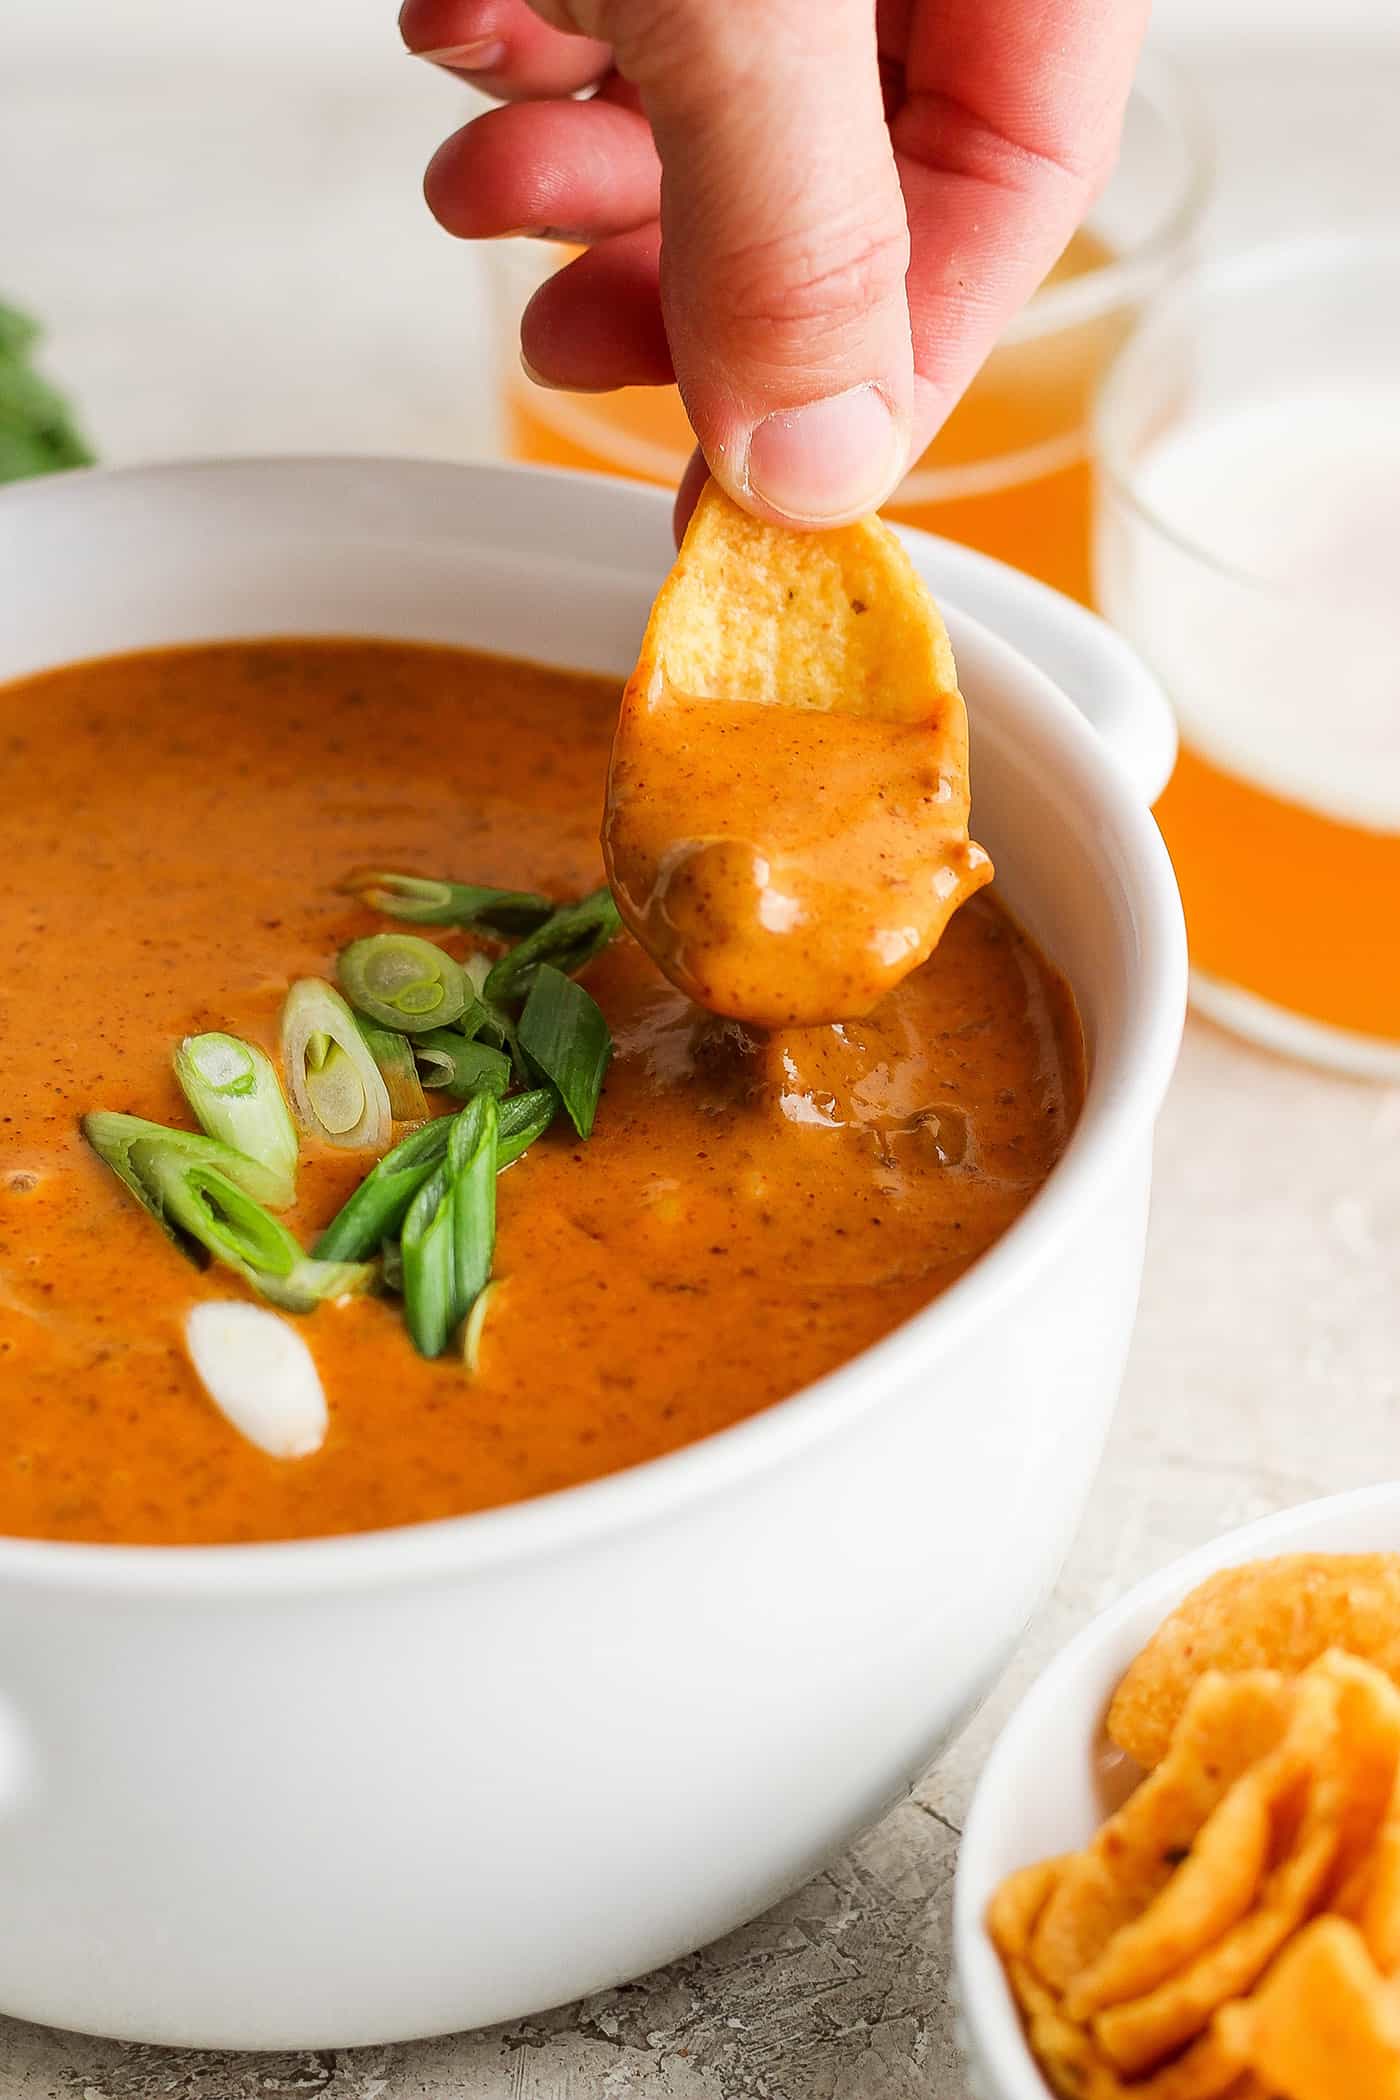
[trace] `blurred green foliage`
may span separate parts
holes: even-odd
[[[36,321],[0,301],[0,483],[93,462],[94,455],[75,424],[65,398],[35,370],[30,357],[41,333]]]

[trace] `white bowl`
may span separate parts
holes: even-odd
[[[1085,1111],[1062,1164],[1020,1221],[952,1292],[855,1362],[740,1427],[629,1473],[502,1511],[356,1538],[245,1548],[153,1549],[0,1541],[0,2011],[123,2037],[235,2047],[347,2046],[516,2017],[640,1972],[760,1912],[901,1796],[987,1688],[1060,1566],[1096,1466],[1134,1316],[1147,1204],[1152,1127],[1177,1050],[1184,1005],[1184,939],[1174,879],[1147,807],[1171,760],[1163,698],[1123,646],[1088,615],[992,562],[915,536],[910,544],[948,608],[973,724],[978,832],[998,858],[1002,891],[1075,984],[1093,1061]],[[238,634],[357,632],[470,644],[622,675],[670,553],[668,502],[658,491],[534,471],[350,460],[225,463],[67,477],[0,495],[1,677],[104,651]],[[1114,749],[1013,644],[1069,676]]]
[[[1084,1846],[1104,1818],[1095,1776],[1095,1756],[1108,1703],[1128,1666],[1171,1610],[1199,1583],[1218,1569],[1280,1554],[1311,1551],[1363,1552],[1400,1550],[1400,1482],[1392,1482],[1304,1504],[1244,1526],[1187,1555],[1135,1586],[1119,1603],[1092,1621],[1041,1675],[1002,1731],[978,1784],[960,1848],[955,1895],[954,1948],[963,2037],[975,2088],[982,2100],[1046,2100],[1050,2091],[1027,2048],[1018,2014],[984,1923],[990,1898],[1008,1874],[1032,1862]]]

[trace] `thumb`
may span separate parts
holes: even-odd
[[[884,115],[871,0],[745,0],[729,6],[710,0],[614,0],[605,9],[620,68],[639,88],[662,161],[662,298],[672,359],[691,420],[714,475],[739,502],[779,521],[816,526],[847,521],[879,505],[906,469],[912,421],[913,361],[905,280],[910,250],[904,203]]]

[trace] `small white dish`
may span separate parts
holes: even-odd
[[[1104,1818],[1096,1776],[1096,1755],[1107,1705],[1123,1674],[1165,1617],[1204,1579],[1221,1568],[1289,1553],[1400,1551],[1400,1480],[1293,1507],[1231,1532],[1147,1578],[1085,1628],[1041,1675],[1002,1732],[977,1786],[960,1853],[955,1892],[954,1949],[963,2039],[973,2090],[981,2100],[1046,2100],[1050,2091],[1028,2049],[1015,2005],[984,1924],[989,1900],[1005,1877],[1022,1866],[1084,1845]]]

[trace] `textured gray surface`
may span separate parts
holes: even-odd
[[[1063,1580],[992,1702],[916,1795],[798,1895],[753,1925],[657,1976],[504,2030],[384,2049],[253,2058],[134,2048],[0,2022],[0,2100],[271,2100],[280,2095],[390,2100],[967,2100],[953,2047],[947,1988],[948,1907],[958,1828],[987,1746],[1014,1698],[1068,1633],[1139,1574],[1219,1530],[1275,1507],[1396,1472],[1400,1441],[1400,1095],[1330,1081],[1263,1058],[1194,1023],[1159,1135],[1157,1192],[1141,1320],[1117,1424],[1082,1534]],[[449,85],[394,62],[379,82],[94,67],[78,57],[60,71],[8,72],[0,86],[0,290],[32,302],[57,323],[54,364],[80,385],[108,457],[335,446],[466,454],[490,439],[474,262],[433,233],[416,199],[417,166],[458,105]],[[1400,52],[1388,56],[1215,55],[1205,81],[1227,131],[1217,237],[1365,214],[1400,189]],[[257,106],[257,151],[248,153],[245,110]]]

